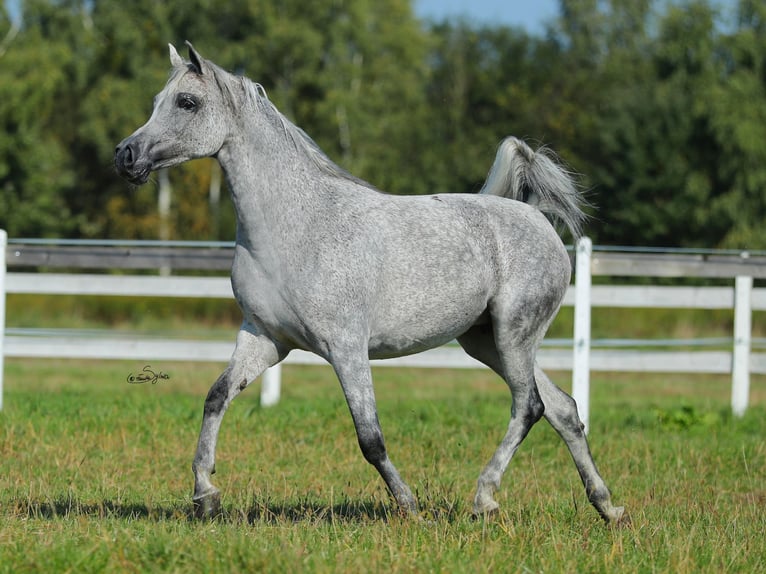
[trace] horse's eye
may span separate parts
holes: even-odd
[[[177,95],[176,101],[176,105],[180,108],[186,111],[195,111],[198,106],[198,102],[195,96],[187,93],[182,93]]]

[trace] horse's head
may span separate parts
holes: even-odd
[[[153,113],[147,122],[119,144],[116,148],[114,161],[117,172],[132,183],[140,185],[146,182],[151,171],[179,164],[190,159],[216,155],[224,143],[228,129],[226,110],[227,102],[216,76],[224,73],[200,56],[188,41],[190,62],[184,62],[173,46],[169,46],[173,71],[165,87],[154,99]]]

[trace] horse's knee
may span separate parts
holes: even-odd
[[[204,414],[216,414],[225,409],[230,392],[229,372],[227,369],[216,381],[211,387],[206,398],[204,405]]]
[[[223,410],[226,402],[227,394],[218,387],[213,387],[209,392],[204,404],[204,415],[211,415],[219,413]]]

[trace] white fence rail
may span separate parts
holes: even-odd
[[[567,293],[563,304],[576,307],[574,340],[546,341],[537,358],[543,368],[551,370],[572,370],[572,391],[585,424],[589,418],[589,372],[596,371],[732,373],[732,409],[740,415],[747,409],[750,373],[766,373],[766,354],[751,352],[751,312],[766,310],[766,289],[753,288],[752,277],[766,277],[766,261],[756,258],[678,255],[668,260],[668,256],[639,254],[593,253],[589,239],[577,244],[575,284]],[[232,298],[228,277],[153,276],[7,272],[5,263],[18,265],[28,250],[12,245],[7,250],[5,233],[0,229],[0,405],[2,409],[2,357],[40,357],[197,361],[227,361],[233,350],[233,342],[164,339],[109,332],[5,329],[5,293]],[[590,334],[590,312],[593,307],[648,307],[733,309],[736,333],[722,343],[730,345],[731,350],[641,350],[647,341],[593,341]],[[735,287],[690,287],[591,285],[591,274],[616,275],[615,270],[624,275],[735,277]],[[374,362],[377,366],[484,368],[457,347],[447,346],[411,356]],[[133,269],[167,260],[166,255],[153,249],[149,256],[138,253],[139,249],[123,250],[119,256],[105,251],[92,252],[81,245],[75,257],[93,267],[104,261],[117,268],[121,257],[130,257]],[[273,404],[279,400],[280,370],[278,365],[263,376],[261,392],[262,405]],[[34,248],[29,264],[55,266],[61,254],[51,249]],[[220,269],[226,262],[225,252],[196,249],[196,253],[203,253],[208,268]],[[302,364],[321,364],[325,361],[310,353],[293,351],[285,363]],[[195,264],[173,252],[169,259],[191,269]],[[58,265],[78,267],[71,258],[62,258]],[[657,346],[673,346],[677,341],[655,342]],[[722,341],[714,341],[720,349]]]

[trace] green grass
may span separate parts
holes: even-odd
[[[224,516],[215,522],[196,522],[190,517],[192,476],[190,469],[206,389],[223,366],[202,364],[155,364],[171,377],[154,385],[127,385],[126,376],[144,365],[122,362],[9,360],[6,365],[4,410],[0,414],[0,572],[701,572],[753,572],[766,570],[766,440],[766,378],[752,380],[752,405],[744,419],[733,419],[728,410],[730,383],[724,376],[595,375],[593,385],[590,439],[595,457],[617,503],[627,505],[633,524],[623,529],[606,528],[589,505],[565,447],[546,423],[536,425],[510,465],[498,496],[502,512],[488,520],[471,518],[470,508],[476,477],[502,435],[508,416],[508,396],[503,384],[486,371],[376,369],[379,411],[392,459],[416,492],[422,507],[422,520],[402,519],[391,502],[379,477],[360,455],[342,394],[328,367],[285,367],[282,403],[271,409],[259,408],[257,387],[235,400],[225,419],[219,441],[216,482],[223,492]],[[553,374],[567,388],[567,374]]]

